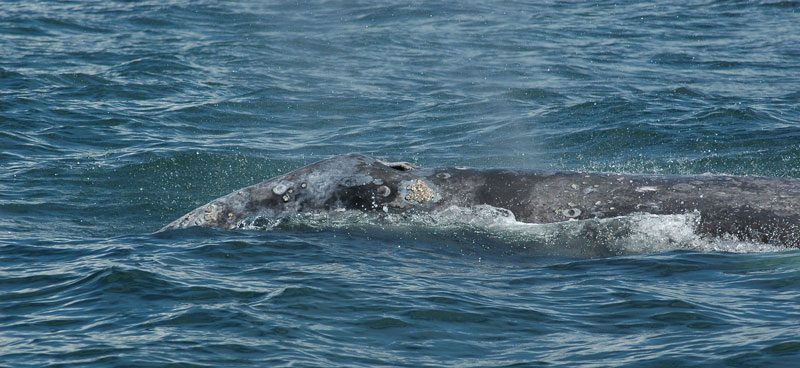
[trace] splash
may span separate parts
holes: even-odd
[[[714,251],[742,253],[779,251],[787,249],[780,246],[739,240],[733,237],[711,237],[699,235],[696,230],[700,221],[700,213],[657,215],[642,213],[604,219],[570,220],[556,223],[538,224],[517,221],[513,213],[505,209],[484,205],[470,207],[451,207],[435,213],[404,213],[400,214],[370,213],[359,211],[340,211],[300,214],[276,219],[259,217],[247,219],[239,223],[239,229],[266,231],[313,231],[334,230],[360,234],[368,237],[395,240],[401,243],[431,244],[437,247],[458,247],[461,254],[488,254],[506,256],[560,256],[586,258],[598,258],[629,255],[659,253],[675,250]]]

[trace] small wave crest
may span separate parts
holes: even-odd
[[[603,219],[571,220],[562,222],[542,224],[519,222],[510,210],[485,205],[470,207],[451,207],[435,213],[408,212],[399,214],[367,213],[359,211],[338,211],[296,215],[280,218],[255,217],[242,221],[237,228],[249,230],[272,231],[312,231],[337,230],[362,234],[368,237],[420,243],[457,245],[461,254],[516,256],[558,256],[592,258],[667,252],[673,250],[716,251],[741,253],[779,251],[786,249],[780,246],[744,241],[731,237],[707,237],[696,232],[701,216],[697,212],[669,215],[657,215],[642,213]]]

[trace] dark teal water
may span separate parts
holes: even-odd
[[[415,225],[300,223],[269,232],[192,229],[153,235],[154,230],[215,197],[335,154],[357,152],[428,166],[510,167],[640,173],[719,173],[800,177],[800,1],[591,2],[497,3],[474,1],[427,3],[212,1],[170,1],[0,1],[0,367],[106,366],[613,366],[654,367],[683,366],[788,367],[800,365],[800,252],[724,239],[698,239],[672,218],[637,218],[638,233],[615,241],[614,252],[602,253],[567,228],[520,229],[514,224],[479,224],[421,228]],[[558,240],[540,250],[536,236]]]

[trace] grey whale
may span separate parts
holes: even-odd
[[[599,219],[642,213],[661,215],[699,213],[700,219],[695,231],[703,235],[718,237],[732,236],[742,240],[755,241],[791,247],[800,247],[800,179],[718,175],[674,176],[497,169],[449,168],[416,168],[409,164],[387,162],[358,154],[347,154],[329,158],[255,185],[243,188],[195,209],[164,227],[160,231],[197,226],[237,229],[248,217],[279,218],[296,214],[346,210],[374,211],[387,213],[434,212],[457,206],[465,207],[487,205],[511,211],[517,221],[531,223],[552,223],[572,220]]]

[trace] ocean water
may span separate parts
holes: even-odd
[[[194,229],[155,233],[160,227],[209,200],[335,154],[358,152],[423,166],[503,167],[659,174],[728,174],[800,177],[800,1],[526,2],[412,2],[126,1],[33,1],[0,1],[0,367],[469,366],[800,367],[800,251],[727,239],[703,239],[687,231],[686,218],[637,216],[625,219],[625,234],[600,243],[582,238],[583,229],[569,224],[526,226],[490,212],[464,209],[427,227],[415,219],[386,225],[355,214],[324,218],[300,218],[270,231]]]

